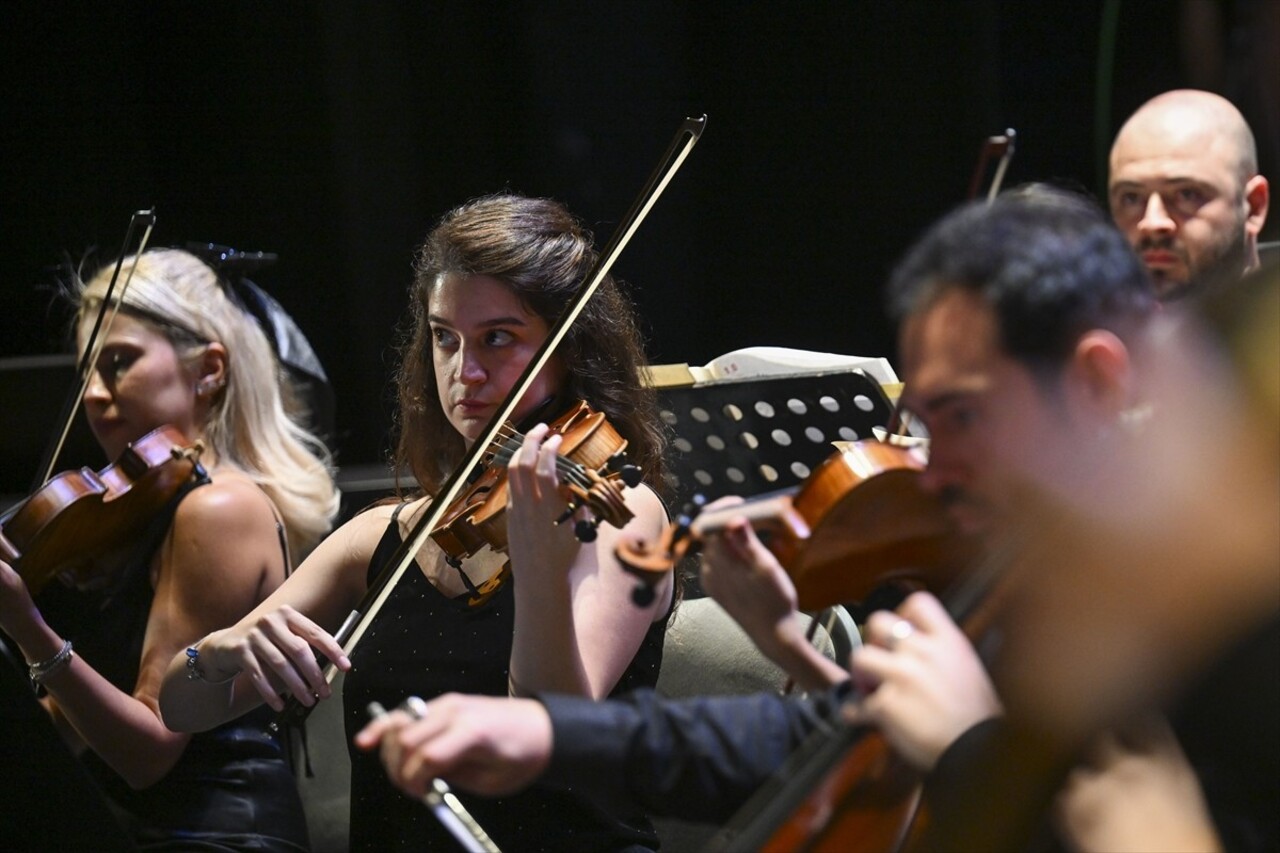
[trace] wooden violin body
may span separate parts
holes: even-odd
[[[184,484],[206,476],[199,462],[200,444],[193,445],[174,427],[165,425],[132,442],[114,463],[97,472],[87,468],[57,474],[4,517],[0,545],[0,555],[15,567],[34,596],[57,574],[68,572],[86,581],[96,563],[128,546]]]
[[[817,730],[777,781],[743,809],[744,824],[730,835],[723,849],[747,849],[767,851],[839,851],[843,853],[917,850],[929,831],[929,810],[921,773],[900,757],[877,728],[850,725],[836,718],[829,729]],[[970,642],[977,644],[994,628],[1008,593],[1004,570],[1009,556],[989,547],[979,558],[976,547],[963,548],[971,563],[942,584],[943,574],[932,574],[926,587],[939,596]]]
[[[624,543],[617,553],[624,566],[639,575],[661,576],[707,536],[719,530],[732,518],[745,517],[795,583],[800,609],[815,610],[845,602],[862,601],[878,587],[897,583],[936,590],[947,586],[968,561],[972,546],[958,534],[937,499],[920,488],[919,475],[927,463],[921,448],[871,440],[853,442],[828,458],[795,490],[706,511],[672,525],[655,547],[643,542]]]
[[[634,486],[640,481],[638,469],[626,470],[624,453],[627,443],[602,414],[594,411],[585,402],[579,402],[549,425],[550,433],[563,435],[558,471],[571,513],[581,506],[587,507],[596,520],[621,528],[633,518],[622,494],[622,484]],[[499,553],[507,549],[506,518],[508,491],[506,464],[514,450],[511,444],[518,436],[508,436],[508,443],[490,452],[487,466],[477,480],[448,509],[430,536],[450,558],[457,560],[471,556],[486,546]],[[579,538],[589,542],[594,536],[594,523],[576,526]]]
[[[877,586],[897,582],[915,582],[935,589],[946,585],[962,567],[965,548],[936,498],[920,489],[919,474],[927,463],[921,451],[876,441],[860,441],[826,459],[793,497],[786,529],[768,534],[769,545],[796,583],[799,607],[812,611],[839,603],[864,600]]]
[[[762,804],[761,821],[731,838],[724,838],[713,849],[750,849],[770,853],[791,853],[798,850],[837,853],[881,853],[910,847],[910,840],[917,837],[923,824],[921,817],[922,791],[920,775],[896,757],[885,739],[876,731],[860,727],[842,729],[833,737],[823,732],[824,741],[812,755],[805,755],[803,766],[785,790],[770,792],[769,802]],[[796,790],[803,792],[802,800],[796,803]]]
[[[796,761],[796,767],[777,791],[769,792],[767,807],[775,813],[765,817],[760,811],[743,810],[752,820],[732,842],[733,849],[756,849],[778,853],[797,850],[847,853],[919,850],[928,833],[930,812],[922,774],[898,755],[878,729],[834,722],[834,733],[822,729],[813,736],[817,747]],[[971,642],[980,642],[994,626],[1008,594],[1003,561],[987,555],[945,590],[946,606]]]

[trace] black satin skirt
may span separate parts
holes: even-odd
[[[128,808],[115,801],[119,818],[140,851],[307,851],[309,847],[305,818],[292,773],[282,760],[246,759],[222,765],[215,774],[170,774],[163,782],[132,798]]]
[[[108,796],[120,821],[141,851],[308,851],[309,845],[306,821],[294,776],[278,741],[264,732],[265,726],[254,725],[244,718],[220,729],[194,736],[174,770],[159,782],[139,792],[126,788],[115,774],[109,772]]]

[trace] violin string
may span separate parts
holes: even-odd
[[[590,481],[585,472],[586,467],[562,456],[558,456],[556,462],[557,472],[563,480],[570,484],[586,488],[590,487]],[[515,451],[511,449],[504,449],[495,453],[493,463],[501,467],[507,467]]]
[[[504,468],[508,466],[512,457],[526,436],[509,423],[500,425],[491,446],[492,452],[491,463]],[[556,470],[562,481],[568,485],[576,486],[585,492],[593,492],[594,486],[587,467],[565,456],[558,454],[556,460]]]
[[[508,424],[502,424],[494,442],[499,444],[493,451],[493,464],[506,468],[525,437],[523,433]],[[591,485],[584,466],[562,455],[557,455],[556,464],[557,473],[568,483],[587,490]]]

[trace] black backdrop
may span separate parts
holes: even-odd
[[[592,225],[603,244],[684,115],[709,114],[707,134],[616,267],[642,309],[653,360],[700,363],[735,347],[768,344],[893,357],[893,338],[880,307],[880,288],[893,261],[926,224],[963,198],[982,138],[1012,126],[1021,138],[1009,181],[1060,178],[1097,188],[1099,146],[1133,107],[1159,90],[1196,81],[1179,53],[1173,0],[922,0],[786,3],[335,3],[6,4],[0,14],[5,120],[0,122],[5,266],[0,357],[58,351],[65,317],[51,299],[58,265],[96,248],[103,259],[118,248],[130,210],[154,205],[159,217],[153,246],[204,240],[280,253],[280,263],[256,278],[296,316],[327,366],[337,393],[341,463],[372,463],[384,456],[391,408],[387,380],[414,247],[441,212],[467,198],[501,189],[558,197]],[[1115,63],[1098,86],[1097,67],[1105,14],[1116,15]],[[1253,3],[1220,4],[1237,17]],[[23,417],[0,401],[4,419]]]

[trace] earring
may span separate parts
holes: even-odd
[[[1119,413],[1118,422],[1119,427],[1131,436],[1139,436],[1145,431],[1154,413],[1152,405],[1148,403],[1138,403],[1123,410]]]
[[[200,381],[196,388],[197,396],[204,397],[210,396],[225,385],[225,381],[209,379]]]

